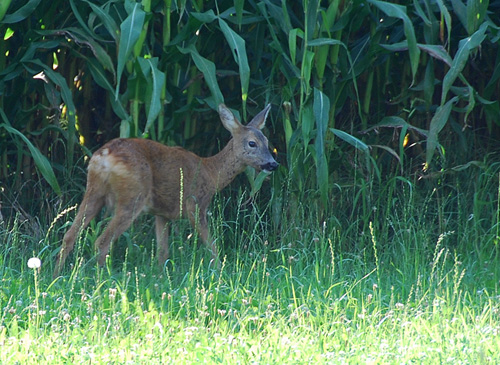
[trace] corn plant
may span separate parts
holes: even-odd
[[[28,0],[23,3],[4,1],[0,8],[0,105],[3,112],[1,122],[1,179],[5,187],[19,187],[39,174],[59,193],[58,183],[74,172],[75,163],[105,141],[115,136],[152,138],[168,144],[178,144],[208,155],[218,150],[218,143],[207,143],[213,134],[220,132],[214,109],[221,101],[240,111],[244,122],[267,102],[272,102],[273,140],[284,166],[275,178],[290,181],[297,199],[306,191],[316,191],[317,201],[324,207],[328,206],[339,178],[359,184],[383,184],[383,171],[396,170],[400,173],[431,174],[476,160],[473,138],[482,139],[480,129],[496,134],[500,111],[497,100],[499,73],[496,66],[498,38],[497,1],[405,1],[398,4],[383,1],[305,0],[297,2],[224,0],[220,1],[125,0],[51,1]],[[464,153],[449,154],[447,150],[458,143]],[[256,192],[263,180],[262,175],[251,184]]]

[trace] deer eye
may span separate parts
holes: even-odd
[[[248,143],[249,147],[254,148],[257,146],[256,142],[254,141],[249,141]]]

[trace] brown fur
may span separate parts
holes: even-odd
[[[86,192],[73,224],[63,238],[63,243],[56,262],[54,276],[58,275],[68,255],[73,249],[78,232],[86,227],[104,206],[114,210],[114,215],[108,226],[95,243],[98,253],[98,263],[103,266],[111,245],[132,223],[143,210],[156,216],[155,228],[158,247],[157,258],[162,266],[169,256],[168,238],[169,234],[167,221],[179,218],[181,214],[189,219],[191,223],[197,230],[201,238],[210,248],[214,262],[218,265],[218,255],[216,246],[209,236],[206,212],[213,195],[231,182],[247,165],[259,169],[274,170],[278,165],[269,152],[267,140],[260,130],[264,126],[270,105],[263,110],[246,126],[241,125],[228,108],[221,104],[219,110],[221,121],[233,136],[224,149],[214,156],[206,158],[202,158],[179,147],[168,147],[154,141],[142,139],[114,139],[96,151],[89,162]],[[182,193],[183,200],[181,205],[180,198]]]

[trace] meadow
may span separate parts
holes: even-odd
[[[380,184],[372,183],[339,186],[337,195],[330,207],[308,204],[307,192],[299,199],[289,188],[289,181],[264,181],[262,195],[249,202],[244,188],[237,185],[217,196],[211,207],[211,228],[221,250],[223,261],[221,270],[215,270],[208,261],[210,256],[186,221],[174,222],[171,237],[173,256],[162,270],[155,265],[152,220],[144,215],[116,243],[104,269],[97,266],[92,245],[108,218],[96,221],[80,235],[76,250],[60,277],[52,279],[53,261],[62,237],[75,215],[75,209],[66,206],[52,221],[20,216],[2,222],[0,226],[0,309],[0,364],[48,363],[55,364],[80,363],[211,363],[231,364],[240,363],[304,363],[359,364],[364,363],[491,364],[500,362],[500,318],[498,246],[498,223],[499,165],[491,164],[480,169],[466,171],[431,182],[410,181],[395,177]],[[31,268],[26,264],[31,257],[41,258],[41,268]]]
[[[167,364],[171,363],[246,364],[493,364],[500,363],[499,230],[500,165],[498,161],[500,72],[499,1],[386,1],[170,0],[0,1],[0,314],[0,364]],[[249,171],[213,199],[209,223],[223,263],[220,271],[208,262],[210,256],[186,221],[174,222],[170,238],[173,257],[160,269],[156,265],[153,219],[143,216],[119,239],[102,269],[97,264],[93,244],[109,220],[105,214],[83,231],[60,276],[51,277],[62,237],[73,221],[85,187],[85,159],[112,137],[139,137],[183,147],[202,156],[213,155],[230,139],[215,112],[221,102],[233,109],[244,124],[267,104],[273,105],[264,131],[281,167],[268,178]]]

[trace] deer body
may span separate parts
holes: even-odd
[[[114,139],[95,152],[89,163],[86,192],[73,224],[64,236],[62,246],[57,259],[54,276],[58,275],[68,255],[73,249],[78,232],[87,226],[104,206],[114,210],[114,215],[107,227],[95,243],[98,253],[98,263],[103,265],[111,245],[132,223],[141,212],[147,212],[156,216],[155,226],[158,249],[157,256],[159,264],[163,265],[169,256],[168,235],[168,221],[186,216],[197,230],[202,240],[210,247],[213,260],[218,264],[218,255],[215,243],[210,240],[206,214],[213,195],[225,187],[249,165],[261,170],[273,171],[278,165],[269,152],[267,140],[260,130],[264,126],[270,105],[262,111],[246,126],[241,125],[228,108],[221,104],[219,108],[219,114],[224,125],[231,133],[233,137],[219,153],[211,157],[203,158],[179,147],[169,147],[153,141],[144,139]]]

